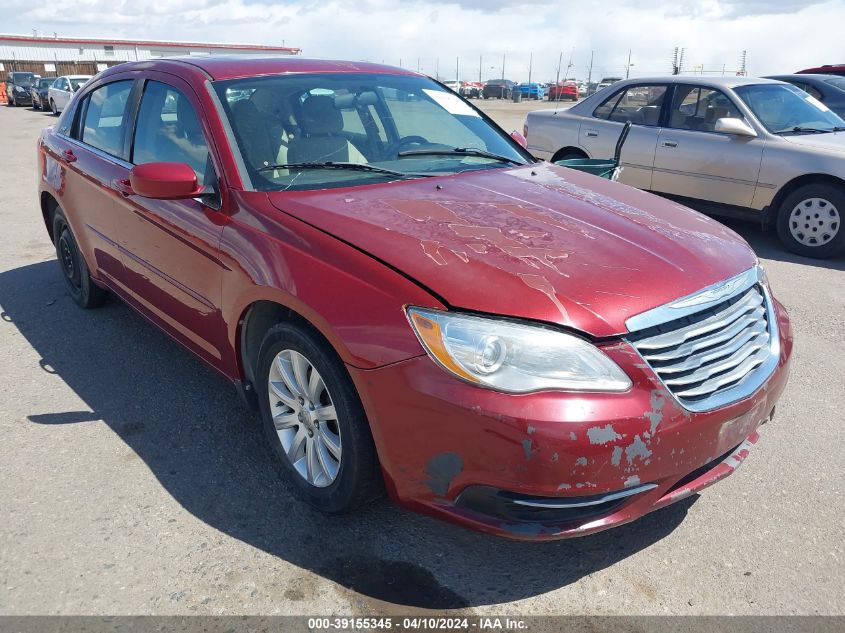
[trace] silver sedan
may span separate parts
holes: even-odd
[[[823,258],[845,253],[845,121],[812,96],[789,84],[765,79],[669,76],[622,81],[566,110],[545,110],[529,113],[526,123],[529,150],[540,158],[555,161],[571,158],[603,158],[612,156],[623,125],[630,120],[632,128],[622,153],[623,169],[620,182],[669,197],[707,213],[748,218],[775,225],[782,242],[792,251],[806,256]]]

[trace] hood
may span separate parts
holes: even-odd
[[[745,242],[730,229],[698,213],[643,191],[542,162],[534,165],[343,189],[268,193],[273,206],[360,248],[405,273],[441,297],[450,307],[556,323],[600,337],[626,332],[625,319],[752,268],[757,258]]]
[[[845,132],[833,132],[835,133],[815,134],[808,134],[785,136],[781,137],[792,144],[811,149],[835,153],[841,153],[845,158]]]

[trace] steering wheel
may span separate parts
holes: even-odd
[[[415,144],[418,145],[423,145],[430,144],[429,140],[418,135],[408,135],[400,138],[388,146],[384,151],[385,156],[389,158],[393,158],[397,156],[400,151],[406,146]]]

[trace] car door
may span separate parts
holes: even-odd
[[[69,103],[71,94],[70,87],[70,82],[65,78],[61,78],[57,92],[57,93],[54,99],[58,110],[63,111]]]
[[[614,156],[615,147],[625,123],[630,121],[632,126],[621,155],[623,170],[620,176],[620,182],[642,189],[650,189],[655,150],[659,133],[664,99],[669,86],[662,84],[636,84],[627,86],[614,92],[595,109],[591,117],[584,120],[581,125],[579,142],[590,158],[610,158]]]
[[[219,241],[225,217],[211,199],[157,200],[135,195],[125,181],[118,218],[125,275],[125,291],[137,308],[214,366],[220,366],[226,331],[220,311],[221,279],[224,266],[218,256]],[[196,172],[199,185],[212,189],[218,186],[217,173],[203,126],[199,102],[188,84],[170,75],[150,72],[144,82],[136,119],[131,158],[133,164],[157,162],[186,163]]]
[[[679,84],[674,87],[674,94],[666,125],[660,132],[655,156],[652,191],[722,204],[746,207],[751,205],[758,179],[765,140],[758,138],[715,132],[715,121],[720,118],[745,118],[725,92],[712,87]]]
[[[116,200],[119,194],[111,187],[113,182],[128,177],[128,132],[129,106],[133,92],[134,82],[132,78],[116,78],[108,83],[102,84],[83,95],[74,111],[68,113],[60,120],[47,148],[44,177],[54,188],[93,275],[113,286],[122,278],[122,267],[117,235]]]

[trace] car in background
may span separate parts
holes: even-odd
[[[55,79],[48,90],[48,103],[52,112],[56,115],[63,111],[75,93],[91,79],[92,75],[65,75]]]
[[[5,82],[7,101],[7,105],[11,107],[31,105],[32,99],[31,88],[40,77],[34,73],[13,71],[7,74]]]
[[[454,81],[445,81],[441,83],[449,89],[457,94],[461,94],[462,87],[463,83],[460,81],[452,80]]]
[[[526,124],[528,147],[536,156],[553,161],[569,158],[604,158],[614,156],[614,147],[626,121],[633,124],[623,149],[620,182],[666,196],[710,214],[740,217],[775,226],[781,240],[789,250],[801,255],[820,258],[833,257],[845,251],[845,121],[822,104],[791,84],[768,79],[674,76],[625,80],[563,111],[546,110],[528,113]]]
[[[559,101],[563,100],[576,101],[578,100],[578,87],[575,81],[564,81],[556,84],[552,84],[548,91],[548,99],[551,101]]]
[[[404,506],[493,534],[523,539],[566,538],[612,528],[687,497],[732,473],[750,452],[787,382],[792,343],[789,317],[773,296],[756,256],[744,240],[718,223],[663,199],[537,160],[477,109],[427,76],[381,65],[309,59],[198,56],[123,63],[100,73],[74,98],[57,124],[43,131],[37,147],[39,213],[53,242],[67,292],[79,307],[94,308],[110,290],[232,382],[260,417],[268,455],[290,490],[324,513],[346,513],[386,493]],[[230,468],[222,459],[205,465],[209,481]],[[120,364],[117,348],[87,362]],[[251,97],[229,103],[229,91],[252,90]]]
[[[787,82],[803,90],[821,102],[841,117],[845,119],[845,77],[831,74],[794,74],[770,76],[766,78]]]
[[[44,110],[48,110],[48,90],[55,78],[51,77],[44,78],[40,78],[34,83],[30,89],[33,109]]]
[[[512,95],[512,91],[515,84],[513,81],[505,79],[491,79],[485,83],[482,93],[482,97],[485,99],[493,98],[502,99],[510,99]]]
[[[521,93],[523,99],[543,100],[545,96],[545,89],[542,84],[535,82],[530,83],[519,83],[512,88],[512,92],[517,93]]]
[[[460,94],[466,98],[481,98],[483,87],[483,83],[475,81],[463,81]]]
[[[837,64],[835,65],[824,65],[819,67],[804,69],[806,70],[797,71],[797,74],[830,74],[842,76],[845,76],[845,64]]]

